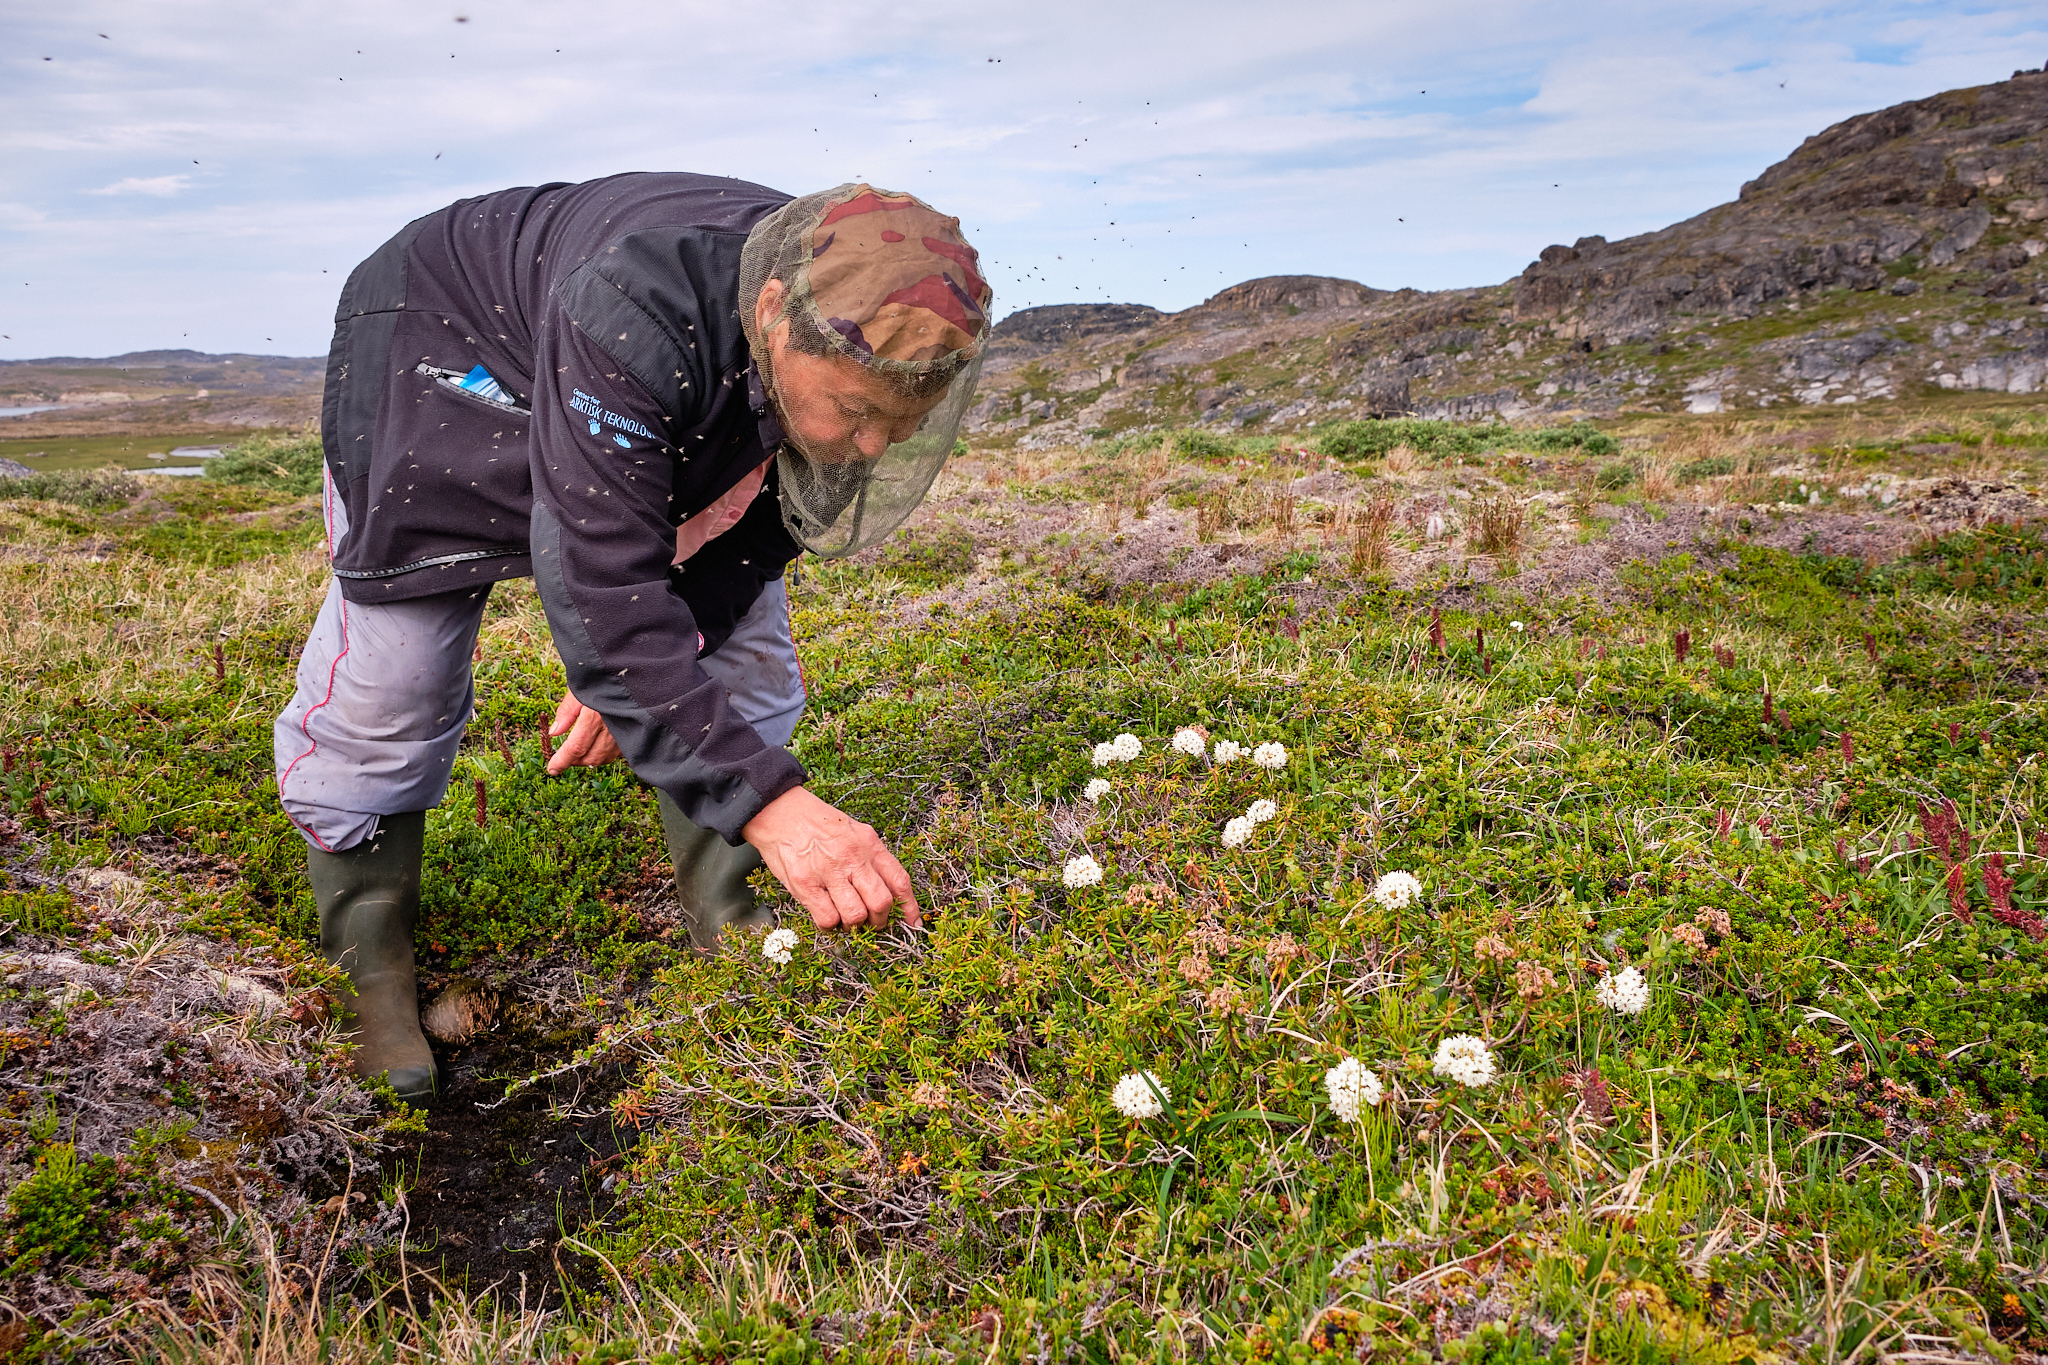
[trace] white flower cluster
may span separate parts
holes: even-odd
[[[1245,756],[1246,752],[1243,746],[1232,740],[1219,739],[1214,744],[1211,756],[1214,763],[1219,766],[1234,762]]]
[[[1222,832],[1221,841],[1225,848],[1237,848],[1245,844],[1258,825],[1275,818],[1278,813],[1277,804],[1269,799],[1262,798],[1252,803],[1244,815],[1233,818],[1226,823]]]
[[[1171,740],[1171,746],[1174,750],[1192,757],[1202,757],[1206,751],[1206,741],[1203,735],[1194,729],[1185,727],[1176,731]]]
[[[1288,761],[1288,753],[1284,745],[1277,742],[1266,742],[1257,746],[1252,753],[1252,760],[1255,765],[1268,770],[1277,771],[1284,768]]]
[[[791,962],[793,950],[799,945],[799,935],[789,928],[779,928],[770,932],[763,940],[761,950],[764,958],[779,965],[786,965]]]
[[[1136,1120],[1155,1118],[1164,1112],[1162,1098],[1171,1099],[1171,1092],[1167,1085],[1150,1071],[1123,1074],[1115,1085],[1111,1097],[1113,1105],[1126,1117]]]
[[[1650,988],[1646,979],[1638,968],[1632,966],[1602,977],[1594,993],[1597,1002],[1619,1013],[1632,1016],[1643,1012],[1650,1004]]]
[[[1498,1076],[1494,1054],[1483,1040],[1471,1035],[1460,1034],[1447,1037],[1440,1042],[1432,1064],[1433,1073],[1469,1087],[1479,1087],[1490,1083]]]
[[[1076,889],[1096,885],[1102,882],[1104,874],[1101,865],[1090,855],[1084,854],[1067,860],[1063,867],[1062,880],[1066,887]]]
[[[1094,778],[1085,786],[1083,793],[1083,799],[1091,803],[1097,803],[1112,790],[1112,784],[1105,778]]]
[[[1118,734],[1114,739],[1095,744],[1092,753],[1093,766],[1102,767],[1114,762],[1127,762],[1137,759],[1142,751],[1142,742],[1134,735],[1127,732]]]
[[[1347,1123],[1357,1122],[1364,1107],[1376,1107],[1382,1099],[1383,1089],[1380,1079],[1355,1057],[1347,1057],[1326,1072],[1325,1081],[1332,1111],[1341,1120]]]
[[[1423,888],[1419,880],[1409,873],[1397,871],[1384,874],[1377,881],[1372,894],[1373,899],[1384,909],[1395,910],[1404,908],[1421,897]]]

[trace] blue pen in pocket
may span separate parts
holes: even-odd
[[[510,406],[515,402],[488,371],[479,364],[456,382],[457,386],[486,399]]]

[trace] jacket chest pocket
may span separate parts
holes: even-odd
[[[421,363],[415,365],[415,374],[431,379],[439,387],[465,400],[497,413],[530,417],[531,407],[520,404],[515,396],[505,389],[480,365],[465,373]]]

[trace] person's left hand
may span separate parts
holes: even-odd
[[[564,694],[548,731],[550,737],[568,736],[548,762],[546,770],[550,775],[558,775],[571,766],[602,766],[622,758],[621,751],[611,735],[600,713],[581,704],[571,692]]]

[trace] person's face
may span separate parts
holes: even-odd
[[[784,292],[782,281],[769,280],[757,300],[757,328],[769,350],[769,370],[783,423],[806,454],[825,461],[879,458],[891,444],[910,439],[924,419],[944,399],[944,391],[924,400],[909,399],[857,362],[840,356],[813,356],[787,346],[788,323],[779,319]]]

